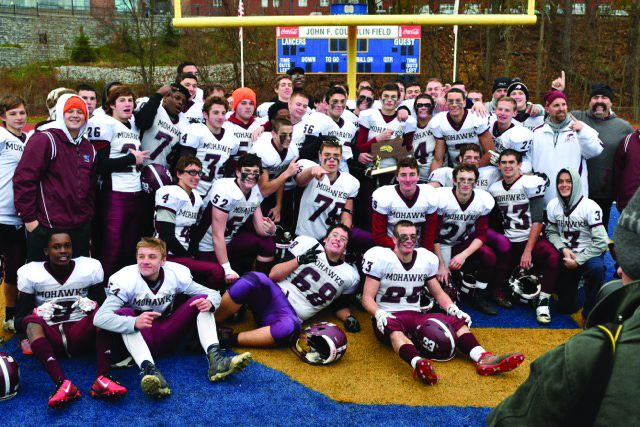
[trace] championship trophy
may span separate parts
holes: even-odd
[[[383,160],[393,158],[397,162],[408,154],[406,149],[403,145],[403,138],[396,138],[380,142],[375,142],[371,147],[371,154],[373,157],[373,166],[367,170],[367,176],[375,176],[381,174],[396,172],[397,166],[395,165],[386,167],[382,166]]]

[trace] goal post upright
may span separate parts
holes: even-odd
[[[182,17],[181,0],[174,0],[174,13],[173,26],[180,28],[263,27],[292,26],[343,26],[348,27],[347,79],[349,87],[356,88],[357,44],[357,26],[405,25],[430,26],[476,25],[491,26],[526,25],[536,25],[537,19],[535,12],[535,0],[527,0],[527,14],[466,14],[390,15],[324,15],[264,16]],[[355,97],[355,90],[350,90],[350,98]]]

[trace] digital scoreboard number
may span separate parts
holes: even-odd
[[[347,73],[347,27],[276,27],[277,55],[277,73],[284,73],[293,66],[302,67],[306,73]],[[358,28],[357,53],[357,73],[404,74],[419,74],[421,31],[421,26],[362,26]]]

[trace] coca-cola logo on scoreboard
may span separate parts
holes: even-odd
[[[421,36],[421,27],[419,26],[401,26],[400,29],[400,37],[403,38],[420,38]]]
[[[278,27],[278,37],[281,38],[298,38],[299,36],[299,27]]]

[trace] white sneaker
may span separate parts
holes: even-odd
[[[7,321],[3,321],[3,328],[6,332],[15,333],[16,333],[14,321],[14,319],[11,319]]]
[[[537,303],[536,310],[536,321],[541,324],[547,324],[551,323],[550,306],[549,308],[550,297],[542,297],[544,298],[539,298]]]

